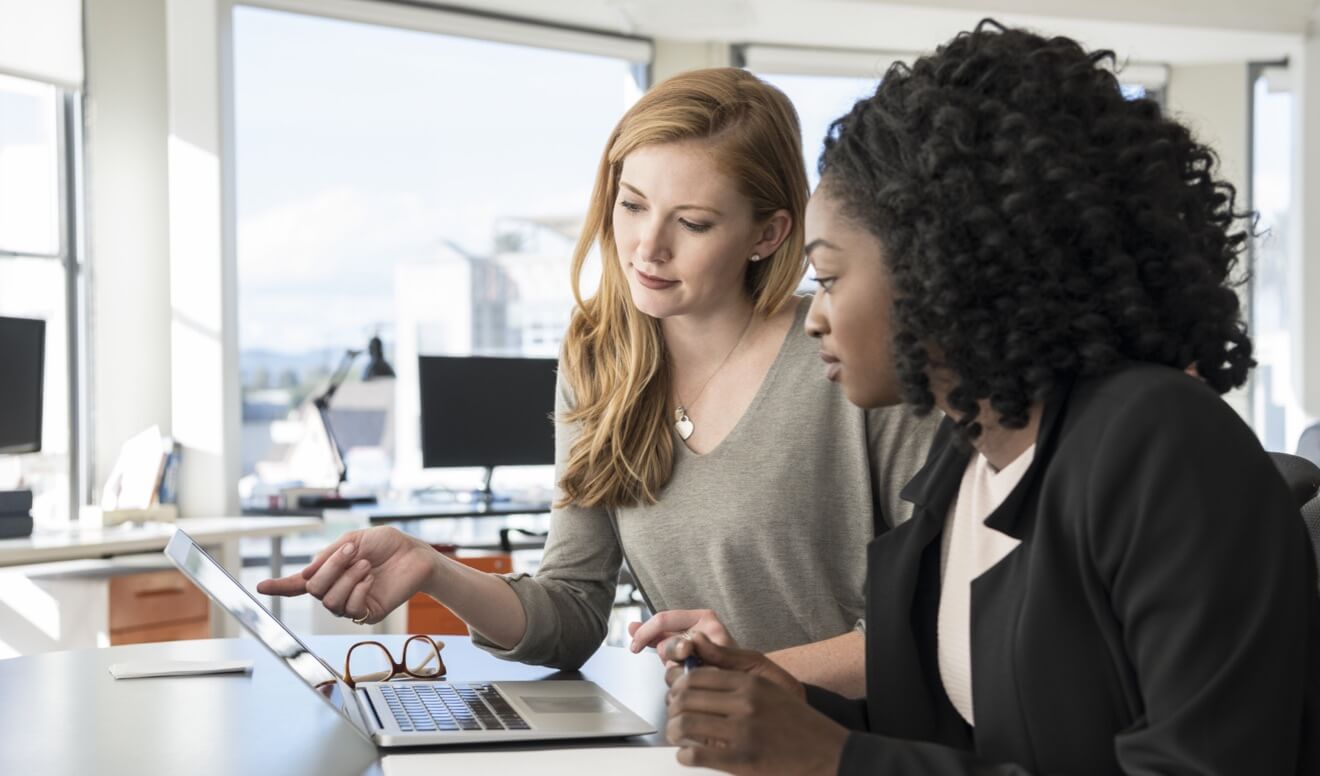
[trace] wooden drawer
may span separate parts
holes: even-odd
[[[450,610],[426,594],[417,594],[410,599],[407,605],[407,629],[409,633],[435,635],[468,635],[469,631],[465,623]],[[455,560],[482,571],[493,573],[509,573],[512,569],[511,557],[506,554],[497,554],[484,556],[456,557]]]
[[[209,619],[209,599],[178,571],[164,570],[112,577],[109,582],[109,629],[112,633],[149,626],[185,623]]]
[[[210,637],[210,629],[209,618],[198,620],[149,626],[110,632],[110,642],[112,646],[127,644],[148,643],[184,640],[205,639]]]

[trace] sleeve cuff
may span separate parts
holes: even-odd
[[[502,577],[518,597],[525,613],[526,625],[522,639],[512,647],[505,650],[475,629],[469,627],[472,644],[501,659],[536,664],[549,664],[553,658],[553,645],[558,643],[559,622],[554,613],[555,608],[549,594],[527,574],[521,573]]]
[[[867,731],[866,701],[861,699],[850,699],[818,686],[807,684],[804,688],[806,701],[813,708],[849,730]]]

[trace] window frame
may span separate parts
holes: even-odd
[[[91,466],[89,425],[87,415],[88,405],[85,376],[87,372],[87,289],[83,242],[82,193],[83,92],[66,84],[35,78],[30,75],[0,71],[4,75],[52,87],[56,90],[57,176],[59,246],[56,253],[44,253],[15,251],[0,247],[0,262],[31,260],[59,262],[63,269],[63,282],[66,340],[65,344],[66,359],[63,365],[46,364],[47,380],[53,368],[63,368],[68,380],[68,402],[64,410],[68,413],[68,521],[71,525],[80,518],[81,507],[90,495]]]

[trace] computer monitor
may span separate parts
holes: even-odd
[[[14,454],[36,452],[41,449],[42,429],[45,334],[45,322],[26,318],[0,317],[0,454]]]
[[[546,465],[554,463],[554,440],[553,419],[556,385],[556,359],[520,358],[420,356],[419,371],[423,466],[427,468],[460,467],[487,467],[522,465]]]

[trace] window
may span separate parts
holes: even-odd
[[[1294,216],[1291,207],[1292,171],[1292,113],[1295,102],[1286,82],[1286,68],[1256,68],[1252,84],[1250,208],[1259,214],[1258,237],[1252,244],[1251,331],[1258,365],[1252,374],[1251,397],[1253,425],[1267,450],[1293,453],[1303,430],[1315,420],[1305,414],[1296,395],[1291,324],[1298,318],[1290,288],[1289,220]]]
[[[638,60],[239,6],[233,14],[240,364],[243,391],[243,470],[246,475],[281,456],[289,412],[319,390],[347,348],[360,349],[377,333],[398,376],[389,465],[349,462],[349,477],[392,470],[396,486],[421,477],[416,388],[418,354],[556,355],[573,306],[568,268],[607,134],[642,89]]]
[[[772,74],[758,74],[764,80],[778,88],[786,94],[797,110],[803,137],[803,152],[810,184],[813,190],[818,182],[818,162],[824,146],[824,139],[832,123],[850,111],[855,103],[874,94],[879,77],[858,77]]]
[[[50,84],[0,75],[0,315],[46,320],[46,339],[42,447],[39,453],[0,457],[0,489],[29,488],[34,492],[33,516],[39,527],[65,523],[79,504],[78,486],[77,401],[76,359],[80,314],[80,269],[70,204],[74,183],[77,118],[77,95]]]
[[[819,181],[818,166],[826,135],[834,121],[848,113],[857,101],[873,95],[881,78],[890,65],[901,60],[909,62],[918,55],[913,53],[901,55],[839,50],[803,49],[764,45],[747,45],[735,49],[735,60],[767,82],[783,91],[796,108],[802,132],[803,152],[810,186],[814,190]],[[1167,66],[1123,63],[1119,74],[1123,96],[1130,100],[1147,97],[1163,105],[1167,80]],[[814,292],[810,269],[797,289],[798,293]]]

